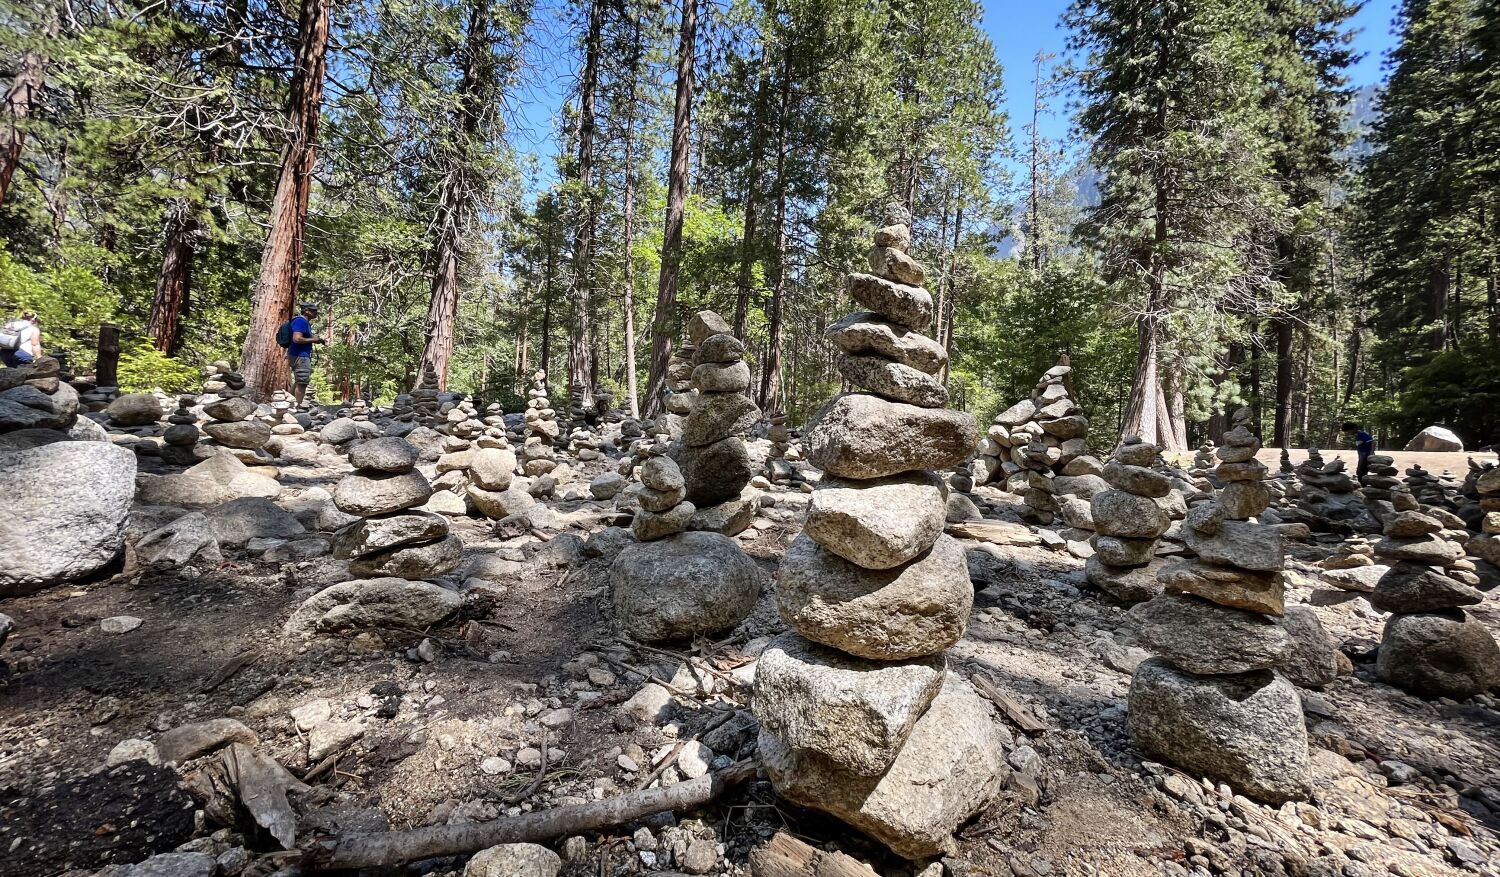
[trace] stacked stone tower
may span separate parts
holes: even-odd
[[[1465,699],[1500,683],[1500,650],[1484,625],[1461,608],[1481,603],[1484,593],[1457,579],[1469,574],[1456,568],[1473,565],[1464,561],[1465,546],[1445,535],[1442,520],[1436,515],[1423,512],[1408,487],[1396,479],[1391,457],[1379,455],[1371,458],[1371,480],[1380,479],[1375,486],[1366,486],[1367,501],[1377,504],[1376,515],[1382,522],[1383,539],[1375,544],[1374,554],[1393,565],[1378,581],[1368,600],[1375,609],[1393,613],[1385,626],[1376,664],[1378,678],[1420,697]],[[1368,499],[1372,491],[1387,499]]]
[[[546,372],[539,370],[533,376],[532,385],[528,391],[527,409],[524,414],[525,437],[520,456],[523,470],[527,475],[535,477],[546,474],[556,468],[554,445],[560,434],[560,428],[547,393]]]
[[[1021,495],[1025,504],[1022,513],[1028,520],[1041,525],[1051,524],[1059,511],[1056,489],[1052,482],[1054,474],[1083,474],[1067,471],[1068,464],[1087,454],[1087,419],[1071,396],[1069,382],[1072,369],[1065,354],[1038,381],[1031,395],[996,416],[979,448],[981,483],[999,480],[1010,490]]]
[[[1157,446],[1132,435],[1126,438],[1114,451],[1102,474],[1112,489],[1101,491],[1090,500],[1090,512],[1095,533],[1092,541],[1095,551],[1086,561],[1085,574],[1092,585],[1125,603],[1137,603],[1155,597],[1162,590],[1156,575],[1160,564],[1153,563],[1158,542],[1171,524],[1170,516],[1157,500],[1171,492],[1170,479],[1151,467],[1160,453]]]
[[[420,451],[403,438],[383,437],[357,444],[347,457],[356,470],[339,481],[332,497],[339,510],[362,519],[337,531],[333,543],[335,557],[351,559],[350,570],[356,576],[392,577],[415,580],[430,579],[455,569],[461,557],[462,541],[450,532],[447,518],[414,509],[424,504],[434,491],[426,477],[415,469]]]
[[[839,369],[860,391],[836,397],[815,417],[808,435],[809,459],[826,473],[811,498],[806,526],[782,558],[777,595],[780,613],[794,631],[776,639],[761,657],[755,683],[755,711],[761,723],[759,752],[775,787],[783,797],[841,818],[911,859],[950,850],[953,829],[993,798],[1005,772],[1000,734],[989,707],[961,677],[948,673],[943,652],[962,636],[973,598],[963,548],[943,532],[947,487],[934,470],[959,464],[970,455],[978,434],[971,416],[942,407],[946,399],[931,341],[917,333],[931,322],[932,299],[920,286],[924,270],[907,255],[911,234],[903,216],[877,232],[869,262],[875,274],[850,274],[847,290],[870,313],[851,314],[828,331],[841,351]]]
[[[1162,569],[1164,593],[1132,609],[1131,616],[1143,645],[1159,655],[1139,666],[1130,689],[1128,727],[1139,748],[1199,775],[1227,782],[1242,794],[1276,804],[1308,795],[1310,752],[1297,688],[1274,669],[1282,664],[1292,641],[1283,622],[1282,537],[1273,526],[1249,520],[1264,511],[1269,498],[1263,483],[1265,467],[1253,458],[1261,445],[1248,428],[1249,410],[1239,409],[1217,454],[1221,461],[1214,473],[1226,486],[1215,500],[1194,505],[1183,524],[1183,538],[1198,558],[1173,562]]]
[[[743,436],[760,418],[760,408],[746,394],[750,378],[749,366],[743,361],[744,346],[721,316],[709,310],[696,313],[688,323],[689,346],[681,352],[694,363],[688,380],[693,391],[690,412],[682,424],[680,439],[672,445],[671,454],[682,470],[687,499],[700,509],[737,500],[754,473]]]
[[[193,395],[183,395],[178,398],[176,411],[167,418],[170,425],[163,434],[164,445],[161,449],[161,459],[165,462],[179,466],[189,466],[198,462],[195,447],[200,437],[200,432],[197,426],[197,418],[191,410],[197,401]]]

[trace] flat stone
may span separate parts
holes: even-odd
[[[367,578],[391,576],[409,579],[426,579],[442,575],[456,568],[462,558],[462,542],[458,535],[451,535],[435,541],[418,544],[404,544],[398,547],[360,556],[350,563],[350,572],[354,575]]]
[[[1281,572],[1261,572],[1211,564],[1196,559],[1176,558],[1163,565],[1159,576],[1167,594],[1188,594],[1208,600],[1219,605],[1277,616],[1283,615],[1285,610],[1283,578]]]
[[[920,469],[945,469],[962,463],[971,455],[978,440],[977,426],[971,415],[947,409],[919,407],[858,393],[837,396],[814,417],[806,439],[808,460],[831,476],[855,479],[872,479]]]
[[[933,303],[930,293],[925,289],[893,282],[870,274],[850,273],[846,280],[846,291],[858,304],[890,321],[912,329],[922,329],[932,325]]]
[[[1480,604],[1485,595],[1475,588],[1455,580],[1431,567],[1402,562],[1381,576],[1369,598],[1370,605],[1378,611],[1394,613],[1428,612]]]
[[[537,504],[537,500],[529,492],[514,484],[505,490],[486,490],[472,483],[465,491],[465,499],[479,512],[489,518],[499,520],[513,515],[525,513]]]
[[[1305,688],[1321,688],[1333,682],[1339,674],[1341,657],[1336,642],[1325,630],[1315,610],[1309,606],[1292,606],[1287,608],[1282,624],[1289,637],[1289,647],[1276,669],[1291,682]]]
[[[252,450],[263,448],[272,437],[271,426],[259,421],[240,421],[227,423],[211,422],[203,425],[203,431],[216,441],[228,447]]]
[[[836,359],[837,367],[846,380],[858,387],[883,398],[927,408],[940,408],[948,402],[947,388],[936,378],[924,372],[898,362],[875,355],[851,354],[839,354]]]
[[[996,416],[993,420],[993,424],[1009,427],[1018,427],[1030,421],[1037,413],[1037,406],[1035,402],[1028,398],[1021,400]]]
[[[351,629],[368,629],[391,627],[423,630],[443,620],[457,611],[463,603],[460,594],[430,583],[390,577],[347,581],[330,586],[307,599],[293,614],[282,629],[285,635],[295,637],[310,637],[319,633]]]
[[[1186,544],[1206,562],[1257,571],[1273,572],[1281,569],[1284,563],[1283,536],[1273,526],[1243,521],[1225,520],[1218,533],[1206,534],[1188,526],[1181,527],[1182,536]]]
[[[925,713],[943,685],[947,664],[941,655],[900,662],[875,662],[857,658],[810,642],[794,634],[784,634],[771,642],[759,659],[755,679],[754,711],[763,728],[772,733],[797,757],[812,754],[845,771],[866,777],[878,777],[891,766],[921,715]]]
[[[1103,467],[1102,478],[1113,487],[1135,496],[1155,498],[1167,496],[1171,489],[1170,481],[1166,475],[1148,468],[1112,462]]]
[[[239,721],[229,718],[222,718],[175,727],[162,734],[155,742],[162,762],[182,764],[190,759],[216,750],[237,742],[252,746],[258,745],[261,741],[254,732]]]
[[[422,473],[415,470],[399,474],[365,474],[357,472],[346,475],[339,481],[334,491],[334,502],[341,511],[358,516],[381,515],[423,505],[433,493],[432,486]]]
[[[870,312],[854,312],[825,329],[825,336],[843,353],[881,356],[930,375],[937,374],[948,361],[948,354],[941,344],[930,338],[896,323],[885,320]]]
[[[914,472],[885,478],[860,481],[826,477],[819,482],[810,499],[804,528],[807,535],[832,552],[866,569],[888,569],[903,564],[929,549],[943,531],[946,515],[946,486],[936,474],[929,472]]]
[[[692,502],[680,502],[667,511],[658,513],[641,509],[636,512],[631,522],[631,534],[641,542],[648,542],[665,538],[685,531],[697,509]]]
[[[1464,547],[1458,543],[1433,535],[1411,539],[1384,538],[1375,545],[1374,551],[1377,556],[1399,561],[1410,561],[1435,566],[1448,567],[1464,556]]]
[[[781,616],[804,637],[857,656],[877,660],[903,660],[937,653],[957,642],[964,630],[974,596],[964,552],[959,542],[943,534],[928,552],[901,566],[884,570],[868,570],[832,553],[804,533],[797,537],[782,557],[777,594]]]
[[[1004,757],[1006,738],[989,704],[975,693],[969,684],[949,673],[939,694],[914,727],[889,770],[877,777],[860,776],[816,755],[796,752],[763,727],[756,748],[778,794],[795,803],[826,812],[870,835],[904,858],[917,859],[958,852],[953,832],[972,815],[987,807],[1011,774]]]
[[[701,393],[695,399],[692,410],[683,426],[682,442],[691,447],[703,447],[747,431],[759,420],[760,410],[752,400],[738,392],[721,393]]]
[[[439,515],[417,511],[413,511],[385,517],[363,519],[340,530],[335,534],[332,547],[334,556],[341,559],[359,558],[408,543],[427,542],[449,535],[449,522]]]
[[[216,421],[227,422],[233,422],[242,421],[253,415],[257,408],[256,404],[251,398],[240,396],[232,396],[209,403],[203,406],[203,413]]]
[[[1383,530],[1385,536],[1395,539],[1414,538],[1437,533],[1443,529],[1443,524],[1435,518],[1416,511],[1396,511],[1386,517]]]
[[[1305,799],[1310,791],[1308,745],[1300,698],[1294,685],[1269,670],[1229,675],[1195,676],[1176,668],[1158,657],[1142,663],[1133,675],[1128,704],[1127,723],[1133,741],[1144,753],[1171,763],[1190,774],[1228,783],[1234,790],[1251,798],[1273,804]]]
[[[220,546],[243,547],[253,539],[283,539],[304,534],[307,530],[297,518],[268,499],[261,497],[241,497],[212,509],[206,513],[210,531]]]
[[[1129,616],[1143,647],[1156,653],[1187,672],[1199,674],[1233,674],[1274,667],[1280,663],[1288,647],[1288,636],[1280,623],[1261,614],[1223,607],[1196,597],[1164,593],[1132,608]]]
[[[905,252],[893,247],[876,246],[868,252],[868,261],[872,272],[881,278],[912,286],[921,286],[925,281],[925,269]]]

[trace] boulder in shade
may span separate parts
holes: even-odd
[[[1306,798],[1310,790],[1308,745],[1300,698],[1294,685],[1270,670],[1228,675],[1197,676],[1180,670],[1158,657],[1142,662],[1133,674],[1128,703],[1127,726],[1134,742],[1144,753],[1175,765],[1192,774],[1228,783],[1236,792],[1272,805]]]
[[[1261,614],[1228,608],[1195,597],[1164,593],[1132,608],[1130,618],[1143,647],[1160,655],[1186,671],[1199,674],[1233,674],[1274,667],[1279,664],[1289,645],[1286,631],[1279,622]]]
[[[462,600],[459,594],[431,583],[390,577],[347,581],[329,587],[308,598],[293,614],[282,629],[287,636],[310,637],[319,633],[343,630],[388,627],[424,629],[443,620],[460,608]]]
[[[1500,648],[1483,624],[1459,608],[1438,612],[1394,615],[1387,621],[1376,661],[1377,676],[1383,681],[1422,698],[1448,697],[1457,700],[1467,699],[1500,683]]]
[[[609,570],[615,618],[629,636],[639,640],[654,641],[720,632],[738,625],[754,607],[760,588],[759,570],[732,539],[716,533],[686,532],[660,540],[632,545],[620,552]]]

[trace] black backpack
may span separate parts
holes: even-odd
[[[284,349],[289,348],[293,341],[293,333],[291,327],[291,321],[287,321],[278,328],[276,335],[276,341],[278,345]]]

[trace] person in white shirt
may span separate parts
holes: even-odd
[[[34,312],[27,311],[22,314],[19,319],[6,324],[0,330],[0,335],[16,334],[19,339],[14,348],[0,346],[0,360],[8,367],[16,367],[28,364],[43,356],[39,320]]]

